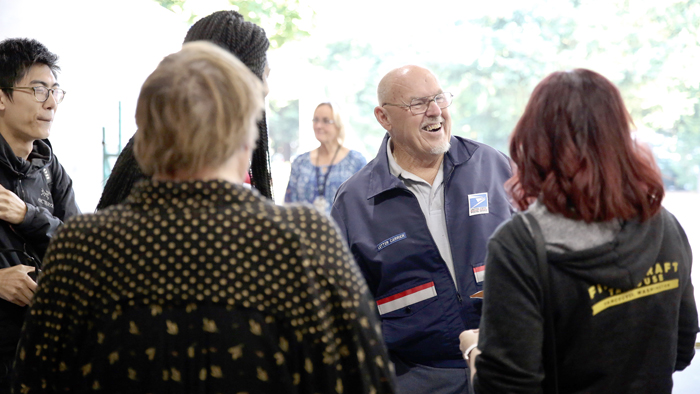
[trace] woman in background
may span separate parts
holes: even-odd
[[[698,320],[691,275],[692,255],[686,234],[673,215],[660,206],[664,195],[661,173],[648,152],[638,147],[631,138],[631,120],[617,88],[603,76],[585,69],[550,74],[535,89],[510,139],[510,154],[518,169],[507,185],[517,206],[524,211],[500,227],[489,241],[484,288],[483,314],[478,334],[467,330],[460,336],[462,349],[476,375],[473,380],[476,393],[578,393],[633,393],[670,394],[673,386],[672,373],[687,367],[693,357]],[[535,239],[539,233],[543,235],[547,274],[539,274]],[[552,317],[548,318],[543,305],[548,304]],[[478,335],[478,348],[472,347]]]
[[[264,94],[267,95],[267,77],[269,73],[267,62],[266,52],[269,46],[269,42],[262,28],[250,22],[245,21],[242,15],[234,11],[218,11],[200,20],[191,27],[186,36],[184,42],[204,40],[214,43],[229,51],[246,65],[265,85]],[[122,202],[128,196],[133,185],[140,180],[145,178],[135,159],[133,149],[134,138],[132,137],[120,154],[104,187],[97,209],[97,211]],[[268,145],[268,137],[265,114],[258,122],[259,138],[252,157],[249,177],[251,185],[267,198],[272,199],[272,184],[269,160]]]
[[[316,139],[320,142],[320,147],[297,157],[293,162],[288,185],[285,196],[285,202],[306,202],[311,203],[322,212],[330,213],[335,194],[342,183],[362,168],[366,163],[366,159],[358,152],[344,147],[345,131],[339,112],[329,101],[317,105],[312,122]]]
[[[262,83],[249,69],[228,52],[207,42],[186,43],[181,51],[166,57],[144,83],[137,103],[134,154],[144,173],[153,177],[137,183],[123,204],[67,222],[52,241],[44,262],[44,270],[24,326],[16,363],[15,392],[203,393],[394,393],[393,380],[372,300],[361,274],[329,218],[306,206],[280,207],[242,185],[258,133],[256,123],[263,111]]]

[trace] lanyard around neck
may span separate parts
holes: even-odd
[[[341,145],[339,145],[334,154],[329,166],[328,170],[323,177],[323,181],[321,182],[320,166],[316,164],[316,172],[317,190],[319,197],[325,197],[325,191],[329,175],[333,167],[334,162],[341,147]],[[319,163],[317,155],[317,164]]]

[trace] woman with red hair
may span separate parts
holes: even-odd
[[[632,122],[617,88],[604,77],[585,68],[550,74],[535,89],[510,139],[510,155],[518,169],[507,185],[516,206],[524,211],[502,226],[490,239],[486,267],[483,314],[479,332],[466,332],[460,337],[462,352],[476,371],[474,385],[475,393],[671,393],[673,371],[685,369],[693,357],[698,320],[690,274],[692,257],[687,237],[675,217],[661,206],[664,191],[660,173],[648,151],[637,147],[629,131]]]

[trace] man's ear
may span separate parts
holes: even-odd
[[[0,91],[0,111],[4,111],[6,108],[7,103],[9,99],[9,98],[1,89]]]
[[[377,106],[374,110],[374,114],[379,123],[380,123],[385,130],[390,131],[392,127],[391,124],[390,120],[388,118],[388,114],[384,108],[379,106]]]

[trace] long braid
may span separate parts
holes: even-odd
[[[273,199],[272,186],[272,180],[270,167],[268,143],[268,137],[265,114],[263,112],[263,116],[258,123],[259,133],[259,139],[252,156],[249,172],[251,179],[251,183],[255,188],[259,190],[261,194],[270,199]]]
[[[246,65],[262,80],[266,62],[266,52],[269,47],[269,42],[262,28],[250,22],[245,21],[242,15],[234,11],[218,11],[200,20],[191,27],[186,36],[184,42],[200,40],[206,40],[214,43],[228,50]],[[265,115],[263,112],[262,119],[258,122],[259,138],[256,148],[253,152],[250,170],[251,183],[263,196],[272,199],[272,180],[270,166],[267,128]]]
[[[142,173],[134,155],[133,148],[134,138],[132,137],[122,151],[119,156],[105,185],[96,209],[101,210],[110,206],[123,202],[129,194],[132,187],[136,182],[147,177]]]

